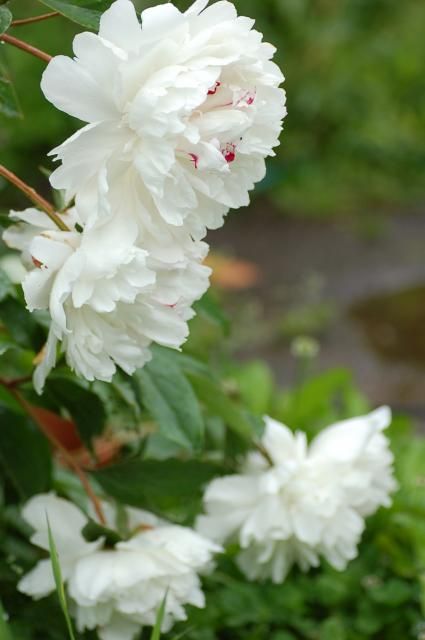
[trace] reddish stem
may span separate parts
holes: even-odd
[[[25,42],[21,40],[7,34],[1,34],[0,39],[3,41],[29,53],[34,56],[46,62],[50,62],[52,56]]]
[[[49,441],[52,445],[61,455],[67,463],[74,471],[78,477],[88,497],[91,501],[96,514],[101,524],[105,525],[106,521],[100,501],[94,492],[86,475],[70,453],[62,445],[54,435],[46,428],[35,409],[25,399],[18,390],[9,383],[0,379],[0,383],[7,387],[21,406],[32,419],[43,434]]]
[[[11,24],[12,27],[21,26],[28,24],[34,23],[55,17],[59,16],[61,13],[54,11],[56,12],[52,12],[32,17],[21,19],[14,20]]]
[[[31,187],[23,181],[15,174],[2,165],[0,165],[0,175],[6,179],[19,189],[33,202],[42,209],[57,226],[63,231],[69,231],[68,227],[56,213],[54,207]]]

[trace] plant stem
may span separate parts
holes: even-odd
[[[13,388],[8,388],[15,398],[37,425],[40,430],[69,465],[74,471],[78,477],[88,497],[91,501],[96,514],[101,524],[105,525],[106,521],[100,501],[94,492],[86,475],[83,470],[74,459],[72,455],[66,450],[53,434],[47,430],[35,411],[33,410],[32,405],[27,402],[20,392]]]
[[[63,231],[69,231],[69,229],[60,217],[55,211],[52,205],[39,194],[34,189],[24,182],[12,172],[2,165],[0,165],[0,175],[16,186],[19,189],[33,202],[42,209],[57,226],[57,227]]]
[[[44,20],[52,18],[60,15],[61,14],[55,11],[49,13],[43,14],[36,16],[23,19],[14,20],[11,24],[12,27],[21,26],[28,24],[35,23]]]
[[[270,466],[274,466],[274,463],[271,457],[265,448],[260,442],[256,441],[255,440],[254,445],[257,450],[264,458],[268,463]]]
[[[25,51],[42,60],[45,62],[50,62],[52,56],[25,42],[21,40],[7,34],[2,34],[0,37],[0,41],[3,41]]]

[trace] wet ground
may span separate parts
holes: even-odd
[[[361,221],[314,222],[286,217],[258,205],[250,210],[233,214],[222,229],[213,233],[210,238],[214,251],[252,262],[259,266],[261,277],[256,285],[245,290],[225,293],[226,305],[236,327],[233,338],[237,356],[244,359],[265,358],[273,369],[279,382],[285,384],[294,380],[296,367],[290,346],[297,335],[313,335],[321,345],[315,366],[317,370],[343,366],[352,370],[357,383],[374,405],[385,403],[416,416],[421,425],[425,426],[425,215],[414,213],[381,218],[371,216]]]

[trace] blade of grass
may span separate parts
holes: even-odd
[[[161,634],[161,629],[165,613],[165,609],[167,596],[167,593],[166,593],[158,611],[154,628],[153,628],[150,640],[160,640]]]
[[[69,614],[65,591],[60,566],[59,559],[56,547],[48,518],[46,513],[48,529],[48,535],[50,554],[54,578],[59,601],[66,623],[70,640],[76,640]]]
[[[13,640],[12,633],[11,633],[9,624],[7,623],[7,619],[6,614],[2,605],[2,603],[0,600],[0,639],[3,640]]]

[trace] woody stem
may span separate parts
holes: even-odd
[[[0,164],[0,175],[13,184],[19,189],[33,202],[42,209],[51,220],[55,223],[57,227],[63,231],[70,231],[67,226],[54,210],[53,206],[32,188],[4,166]]]
[[[61,13],[54,11],[56,12],[52,12],[31,17],[23,19],[14,20],[11,24],[12,27],[21,26],[28,24],[34,23],[55,17],[59,16]]]
[[[95,512],[101,524],[105,525],[106,521],[100,501],[94,492],[91,486],[86,474],[73,457],[62,445],[56,438],[45,426],[32,406],[25,399],[18,390],[8,385],[9,390],[25,411],[32,419],[43,434],[60,454],[77,475],[88,497],[92,503]]]
[[[46,62],[50,62],[52,56],[29,44],[21,40],[7,34],[0,35],[0,40],[27,52],[36,57]]]

